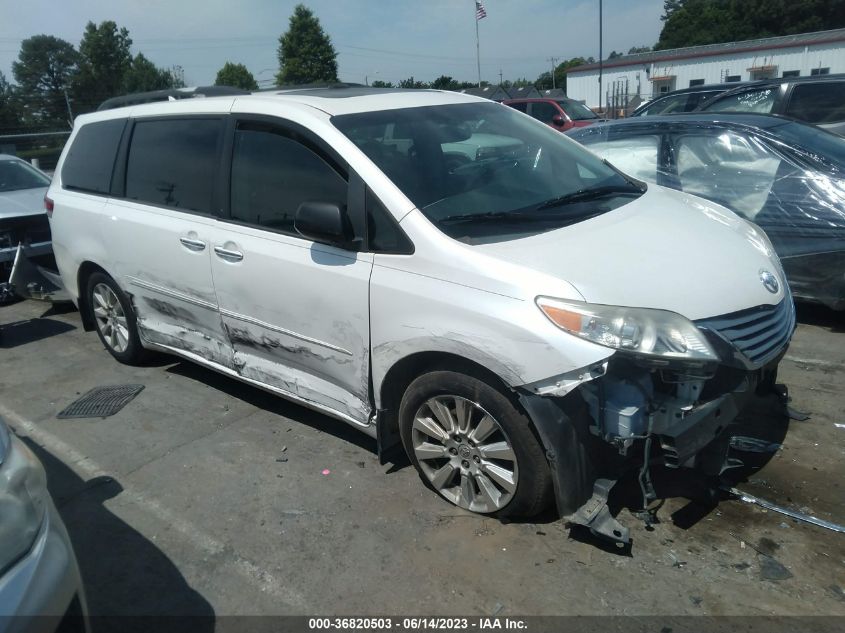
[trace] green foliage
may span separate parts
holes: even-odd
[[[845,0],[666,0],[664,4],[663,27],[655,50],[744,40],[832,29],[845,27]]]
[[[45,35],[38,35],[28,38],[22,42],[18,58],[12,65],[13,75],[18,86],[18,92],[29,108],[24,118],[28,125],[70,127],[64,92],[70,88],[72,75],[76,72],[79,56],[72,44],[53,36]]]
[[[239,88],[246,90],[258,90],[258,85],[252,73],[243,64],[228,62],[228,60],[218,72],[216,76],[215,85],[220,86],[227,86]]]
[[[450,76],[442,75],[429,84],[431,88],[441,90],[456,90],[460,87],[460,83]]]
[[[593,58],[576,57],[564,61],[555,67],[554,86],[553,85],[551,73],[547,72],[542,73],[534,83],[535,87],[539,90],[546,90],[554,87],[566,90],[566,77],[567,71],[571,68],[585,64],[594,62]]]
[[[614,50],[608,55],[607,59],[610,60],[623,56],[623,53],[619,52],[618,52]]]
[[[652,46],[634,46],[629,49],[627,54],[631,55],[632,54],[644,53],[652,51]]]
[[[401,80],[398,85],[399,88],[410,89],[422,89],[427,88],[430,86],[424,82],[415,80],[415,79],[412,75],[411,77]]]
[[[370,85],[377,88],[393,88],[394,86],[392,82],[380,80],[374,80]]]
[[[276,77],[278,85],[295,84],[304,84],[318,82],[337,82],[337,54],[328,35],[324,33],[319,21],[310,10],[300,3],[290,18],[288,31],[280,37],[278,52],[280,70]]]
[[[138,53],[132,60],[128,69],[124,76],[122,90],[125,94],[165,89],[174,87],[174,78],[168,70],[158,68],[148,59],[142,53]]]
[[[130,49],[132,41],[126,28],[118,28],[114,21],[104,21],[98,26],[91,22],[87,23],[79,48],[79,60],[78,69],[72,79],[73,106],[76,114],[95,110],[104,100],[120,94],[125,82],[125,77],[133,61]]]
[[[18,130],[21,126],[21,120],[22,114],[19,100],[16,96],[13,88],[8,82],[4,74],[0,71],[0,134],[10,133]]]

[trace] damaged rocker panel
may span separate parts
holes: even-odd
[[[143,280],[132,276],[127,275],[127,279],[130,284],[134,286],[155,292],[201,307],[213,310],[218,310],[217,304],[212,302],[207,301],[155,284]]]
[[[329,349],[348,356],[353,356],[352,352],[341,347],[316,339],[295,332],[260,320],[255,318],[224,309],[220,309],[221,316],[244,322],[253,325],[316,345]]]

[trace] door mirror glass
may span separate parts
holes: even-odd
[[[563,116],[559,114],[555,114],[552,118],[552,124],[559,127],[564,125],[565,123]]]
[[[316,241],[325,242],[342,247],[349,247],[351,240],[351,230],[348,225],[345,213],[345,209],[334,203],[324,202],[303,202],[296,211],[294,225],[296,231],[303,237]]]

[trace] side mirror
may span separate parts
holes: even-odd
[[[552,119],[552,124],[558,127],[562,127],[566,122],[564,118],[561,114],[555,114]]]
[[[352,238],[352,231],[345,215],[345,209],[334,203],[320,202],[305,202],[300,205],[295,214],[294,227],[299,234],[310,240],[327,243],[344,248],[351,248],[355,242]]]

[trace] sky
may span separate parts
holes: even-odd
[[[295,0],[0,0],[0,72],[13,82],[11,68],[24,38],[39,34],[54,35],[78,46],[87,21],[113,20],[130,31],[134,53],[142,52],[160,67],[182,66],[187,85],[209,85],[225,61],[243,63],[261,84],[269,84],[278,67],[278,38],[287,28]],[[465,81],[476,81],[475,0],[301,0],[316,14],[338,53],[339,79],[348,82],[397,81],[411,76],[428,82],[443,74]],[[549,58],[598,57],[598,0],[483,0],[488,16],[479,22],[482,79],[497,84],[501,70],[504,79],[534,78],[552,66]],[[627,50],[633,46],[655,44],[660,31],[663,0],[604,0],[604,53]]]

